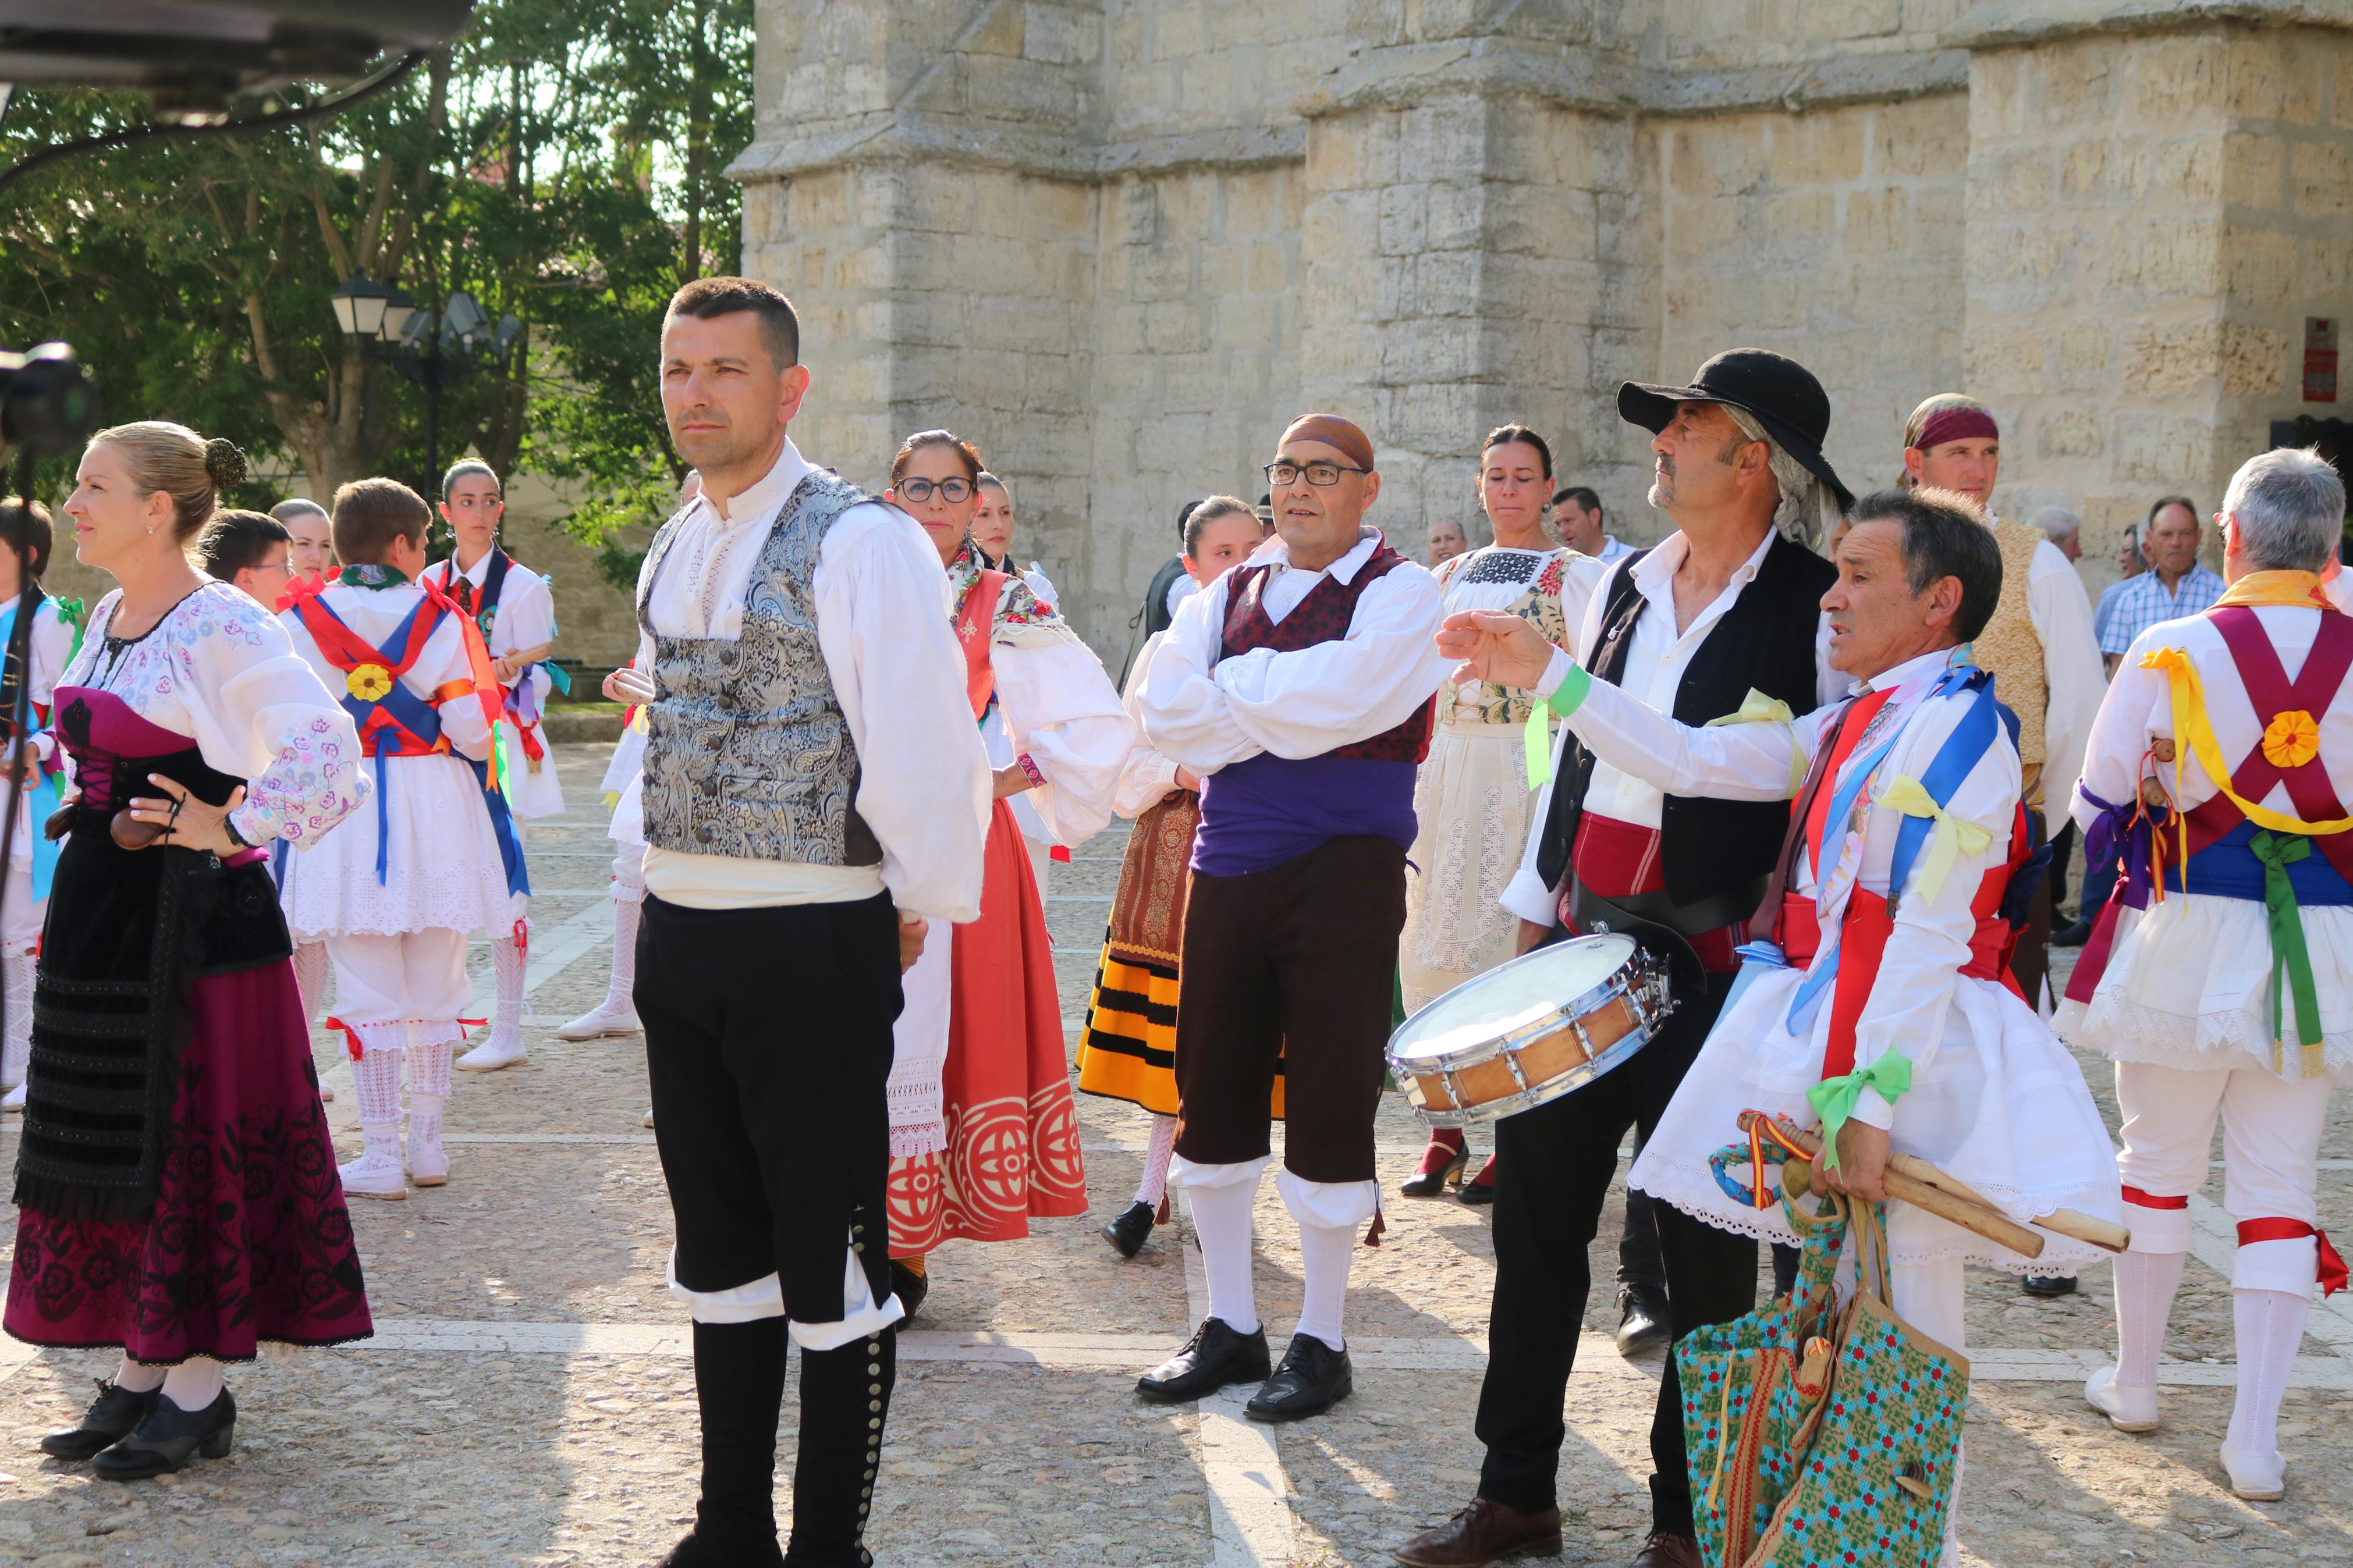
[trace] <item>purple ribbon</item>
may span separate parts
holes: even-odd
[[[2084,850],[2088,865],[2096,865],[2114,852],[2119,859],[2119,894],[2126,907],[2146,910],[2152,898],[2151,840],[2155,824],[2134,799],[2121,805],[2111,804],[2079,784],[2079,793],[2100,811],[2084,835]]]

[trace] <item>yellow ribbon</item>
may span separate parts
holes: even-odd
[[[1705,721],[1704,728],[1736,724],[1770,722],[1791,727],[1791,757],[1788,793],[1793,798],[1803,784],[1809,760],[1803,750],[1796,744],[1794,731],[1795,715],[1787,701],[1768,697],[1758,689],[1750,688],[1737,710]]]
[[[1880,803],[1910,816],[1932,818],[1936,824],[1927,855],[1922,863],[1917,883],[1919,895],[1934,900],[1957,857],[1982,855],[1993,841],[1993,833],[1984,826],[1949,815],[1915,777],[1899,775],[1880,797]],[[1891,895],[1901,898],[1904,889],[1890,889]]]
[[[2229,586],[2216,602],[2216,607],[2235,605],[2312,608],[2332,608],[2317,574],[2299,571],[2275,570],[2248,573]]]
[[[2171,714],[2176,739],[2173,796],[2178,807],[2183,797],[2183,781],[2188,755],[2193,753],[2221,795],[2233,803],[2254,826],[2278,833],[2325,837],[2353,830],[2353,816],[2313,823],[2275,811],[2239,795],[2232,785],[2230,772],[2210,722],[2201,681],[2189,655],[2177,648],[2156,648],[2142,657],[2142,668],[2165,671],[2169,680]],[[2185,877],[2187,858],[2187,812],[2176,809]],[[2253,574],[2269,577],[2313,574],[2272,573]]]

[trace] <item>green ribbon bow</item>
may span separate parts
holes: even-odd
[[[1540,788],[1552,779],[1550,762],[1552,741],[1546,715],[1553,712],[1565,719],[1576,710],[1590,689],[1593,679],[1588,671],[1572,662],[1566,678],[1554,692],[1534,705],[1523,733],[1530,789]]]
[[[67,662],[69,665],[81,649],[85,622],[85,606],[83,599],[52,595],[51,602],[56,607],[60,620],[73,629],[73,640]]]
[[[2286,868],[2310,856],[2312,846],[2308,837],[2258,829],[2250,839],[2250,848],[2264,868],[2264,896],[2273,955],[2272,1026],[2274,1046],[2274,1070],[2280,1070],[2283,1033],[2283,970],[2294,993],[2299,1042],[2306,1051],[2305,1070],[2316,1072],[2322,1035],[2315,980],[2298,904]]]
[[[1864,1088],[1874,1089],[1891,1104],[1910,1089],[1914,1067],[1908,1057],[1891,1052],[1868,1066],[1861,1067],[1844,1076],[1824,1079],[1808,1090],[1808,1100],[1820,1119],[1824,1169],[1838,1170],[1837,1137],[1852,1115]]]

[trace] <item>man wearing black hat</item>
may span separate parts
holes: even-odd
[[[1671,797],[1596,759],[1565,726],[1522,868],[1501,900],[1521,917],[1523,950],[1605,924],[1668,963],[1675,1009],[1653,1040],[1619,1068],[1560,1099],[1499,1121],[1490,1360],[1475,1427],[1487,1450],[1476,1498],[1451,1520],[1399,1548],[1398,1560],[1418,1568],[1473,1568],[1513,1553],[1560,1549],[1556,1487],[1565,1394],[1590,1283],[1587,1256],[1623,1142],[1655,1126],[1714,1023],[1733,981],[1742,922],[1757,909],[1788,825],[1788,804]],[[1820,452],[1831,409],[1818,380],[1796,362],[1763,350],[1736,348],[1708,360],[1689,386],[1621,384],[1620,416],[1655,433],[1651,504],[1672,517],[1679,531],[1614,565],[1591,600],[1578,646],[1583,668],[1689,725],[1740,714],[1754,691],[1800,714],[1847,689],[1827,665],[1819,602],[1836,572],[1810,548],[1852,499]],[[1674,1338],[1753,1309],[1757,1265],[1755,1243],[1655,1204]],[[1631,1568],[1698,1568],[1678,1377],[1668,1357],[1651,1428],[1653,1527]]]

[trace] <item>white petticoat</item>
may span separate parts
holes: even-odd
[[[461,757],[438,755],[386,759],[384,786],[391,836],[385,883],[377,882],[378,806],[373,799],[348,816],[313,847],[294,849],[288,858],[281,900],[289,926],[298,942],[336,932],[385,935],[434,929],[476,931],[505,931],[512,921],[505,876],[480,782]],[[377,765],[373,759],[363,764],[375,780]]]
[[[1963,976],[1957,984],[1940,1047],[1926,1065],[1916,1063],[1911,1089],[1895,1102],[1891,1148],[1930,1161],[2022,1222],[2062,1206],[2121,1224],[2123,1205],[2113,1145],[2074,1059],[2030,1008],[1995,982]],[[1723,1229],[1787,1245],[1797,1240],[1779,1205],[1758,1210],[1726,1194],[1708,1165],[1708,1156],[1724,1145],[1746,1142],[1736,1122],[1742,1110],[1760,1110],[1815,1126],[1805,1092],[1820,1080],[1830,1008],[1826,998],[1808,1040],[1791,1037],[1783,1023],[1803,972],[1794,968],[1760,972],[1724,1012],[1630,1174],[1629,1184]],[[1889,1205],[1889,1245],[1894,1260],[1911,1264],[1955,1257],[2019,1273],[2060,1274],[2108,1256],[2094,1247],[2045,1231],[2042,1256],[2031,1261],[1908,1204]]]
[[[2292,994],[2282,1013],[2284,1045],[2274,1058],[2271,1008],[2273,956],[2265,906],[2250,900],[2171,892],[2146,910],[2122,910],[2109,961],[2089,1004],[2063,1002],[2053,1025],[2067,1040],[2120,1060],[2195,1070],[2259,1066],[2294,1082],[2304,1077]],[[2326,1075],[2342,1081],[2353,1074],[2353,907],[2324,906],[2303,909],[2301,918],[2317,992]]]
[[[561,816],[565,808],[554,757],[543,725],[534,722],[528,730],[544,752],[535,771],[517,748],[518,766],[512,770],[510,805],[515,817],[525,820]]]
[[[1517,952],[1519,919],[1497,902],[1517,869],[1525,844],[1535,796],[1529,787],[1522,725],[1450,722],[1440,727],[1417,780],[1415,808],[1420,830],[1409,857],[1407,919],[1400,946],[1400,985],[1407,1010],[1416,1012],[1455,986],[1512,958]]]
[[[617,845],[641,852],[647,847],[644,831],[642,792],[642,774],[633,773],[620,792],[608,828],[607,837]]]

